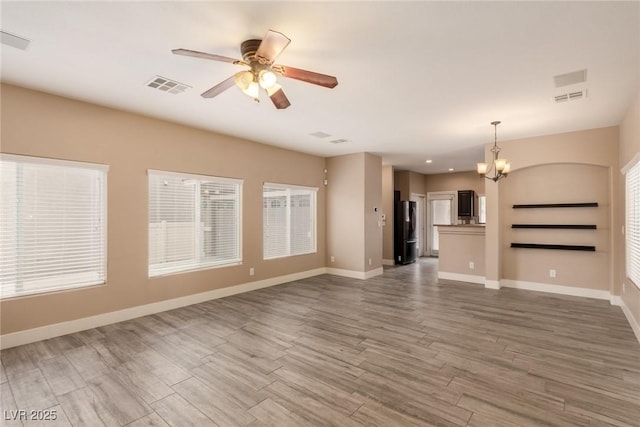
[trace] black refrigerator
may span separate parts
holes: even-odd
[[[417,241],[416,237],[417,217],[417,206],[415,201],[395,201],[395,221],[394,240],[395,264],[408,264],[416,261],[417,257]]]

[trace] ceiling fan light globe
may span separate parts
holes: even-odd
[[[268,89],[275,85],[277,81],[277,78],[275,74],[270,70],[262,70],[259,74],[259,83],[262,88],[267,89]]]
[[[249,84],[246,89],[243,89],[243,92],[247,95],[255,99],[259,98],[259,87],[258,83],[254,82],[249,83]]]
[[[244,91],[246,91],[254,80],[253,74],[250,71],[246,70],[235,74],[234,79],[237,86]]]

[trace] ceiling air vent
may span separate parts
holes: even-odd
[[[26,50],[30,43],[30,40],[27,39],[8,32],[2,31],[0,29],[0,43],[9,46],[22,50]]]
[[[557,88],[575,84],[582,83],[586,82],[587,78],[587,69],[576,71],[564,74],[554,76],[554,81],[556,89]]]
[[[341,139],[330,140],[329,142],[334,144],[338,144],[347,142],[347,139],[345,139],[341,138]]]
[[[586,95],[586,91],[577,91],[575,92],[571,92],[568,94],[569,100],[573,100],[580,99],[584,98]]]
[[[564,102],[568,101],[568,94],[562,94],[560,95],[556,95],[554,98],[556,103],[557,102]]]
[[[560,103],[564,102],[577,100],[586,98],[587,96],[587,89],[583,90],[575,91],[557,95],[554,96],[554,100],[556,103]]]
[[[160,90],[166,92],[174,94],[178,94],[183,92],[187,89],[191,87],[185,84],[166,78],[160,76],[156,76],[156,77],[147,83],[146,86]]]
[[[312,136],[319,138],[325,138],[331,136],[331,135],[322,131],[318,131],[310,134]]]

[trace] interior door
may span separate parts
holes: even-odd
[[[455,192],[448,192],[431,195],[430,194],[428,203],[429,207],[429,255],[434,256],[438,256],[439,252],[439,242],[438,225],[450,225],[454,223],[455,206],[454,202],[456,194]]]

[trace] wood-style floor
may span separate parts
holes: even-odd
[[[640,346],[619,307],[612,306],[606,301],[507,289],[492,291],[478,285],[436,281],[437,261],[425,258],[415,265],[385,269],[384,275],[365,281],[324,275],[2,351],[1,399],[3,425],[144,426],[486,426],[640,426]],[[19,411],[55,410],[56,421],[11,421]]]

